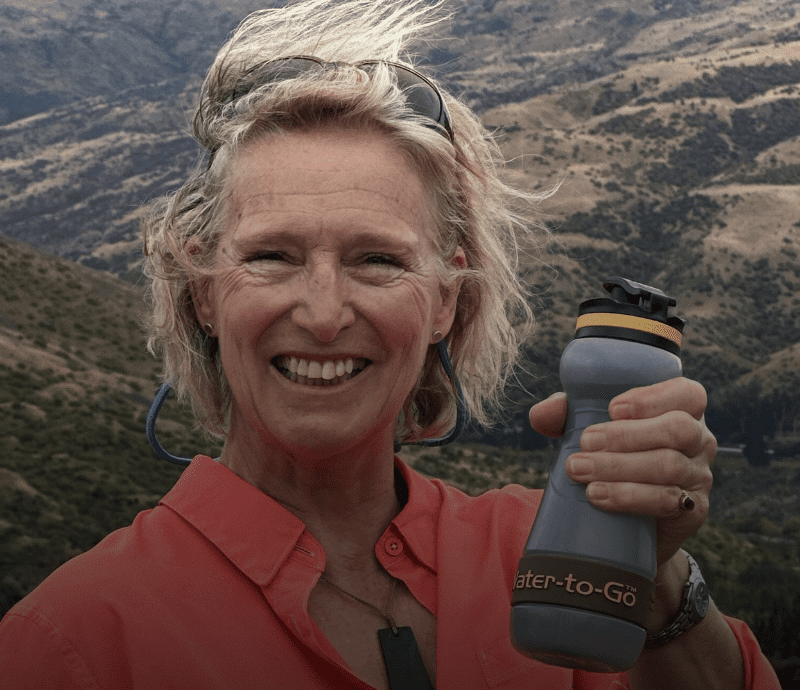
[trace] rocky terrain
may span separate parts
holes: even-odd
[[[140,322],[145,308],[142,288],[108,274],[52,256],[16,240],[0,239],[0,270],[5,279],[0,292],[0,428],[4,451],[0,467],[0,615],[65,560],[91,547],[111,531],[129,524],[138,512],[154,506],[176,481],[182,469],[158,459],[148,447],[144,432],[145,417],[159,382],[157,363],[146,351]],[[701,563],[716,602],[726,612],[746,620],[756,629],[780,672],[788,678],[796,671],[789,659],[798,642],[789,629],[800,583],[798,562],[800,538],[800,457],[775,458],[768,467],[750,467],[741,455],[720,455],[716,461],[709,521],[687,546]],[[542,489],[555,456],[555,448],[521,449],[520,438],[504,434],[502,446],[465,441],[443,448],[404,447],[401,457],[426,475],[440,477],[472,495],[511,483]],[[188,410],[169,399],[156,426],[159,438],[170,453],[190,457],[199,452],[217,456],[220,449],[195,427]]]
[[[709,523],[693,543],[722,608],[751,622],[776,660],[800,655],[795,638],[785,632],[799,600],[800,470],[800,22],[793,0],[555,1],[455,0],[441,39],[419,47],[419,59],[453,93],[477,109],[494,132],[507,159],[509,180],[528,189],[560,188],[531,218],[550,228],[550,250],[527,263],[539,325],[501,426],[486,433],[472,428],[454,449],[404,451],[406,460],[473,493],[511,482],[542,486],[555,449],[524,429],[529,402],[558,389],[557,360],[571,336],[578,302],[599,295],[603,278],[616,274],[661,287],[679,300],[676,312],[688,320],[682,356],[687,374],[705,384],[710,394],[709,425],[727,446],[760,442],[774,451],[759,468],[734,455],[719,455]],[[143,306],[138,229],[142,203],[174,189],[202,156],[188,136],[189,112],[215,49],[248,11],[271,3],[246,0],[132,0],[0,0],[0,235],[0,353],[0,433],[6,450],[0,466],[0,612],[59,564],[156,502],[180,473],[151,456],[142,431],[147,405],[158,384],[158,364],[146,353],[139,323]],[[168,402],[159,430],[167,447],[182,455],[216,451],[193,426],[187,412]]]
[[[209,3],[198,0],[114,2],[95,0],[44,0],[35,5],[17,0],[1,0],[0,5],[0,55],[5,69],[0,71],[0,227],[5,235],[24,239],[50,251],[121,275],[135,268],[137,253],[137,210],[144,201],[174,188],[199,155],[187,137],[188,114],[200,79],[224,37],[249,10],[279,4],[244,0]],[[565,110],[571,119],[582,109],[602,110],[616,130],[637,125],[629,120],[615,120],[614,110],[635,104],[635,93],[597,86],[594,94],[575,87],[640,66],[636,88],[647,89],[668,104],[673,90],[689,87],[702,72],[688,66],[693,55],[708,62],[710,76],[738,50],[761,45],[761,59],[788,65],[797,64],[793,51],[800,37],[794,4],[788,0],[769,2],[682,0],[644,4],[627,0],[599,4],[578,0],[556,3],[513,0],[452,0],[452,18],[442,26],[441,39],[419,46],[419,62],[428,63],[450,90],[484,114],[497,105],[522,103],[533,97],[558,91],[574,92],[574,103]],[[792,83],[768,70],[769,82]],[[761,85],[761,75],[751,74],[745,81]],[[552,171],[564,170],[559,159],[551,159]],[[535,128],[525,135],[548,136]],[[530,104],[529,109],[537,113],[544,104]]]

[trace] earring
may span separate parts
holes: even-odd
[[[203,329],[209,337],[213,336],[214,328],[212,324],[208,323],[206,323],[203,327]]]
[[[452,382],[455,388],[456,406],[456,419],[455,424],[445,437],[430,439],[425,439],[410,443],[429,447],[446,445],[456,440],[464,430],[468,422],[468,411],[460,381],[454,371],[452,362],[444,340],[439,340],[437,348],[441,363],[447,376]],[[402,449],[403,442],[399,439],[395,439],[394,448],[395,454]]]
[[[443,336],[444,337],[442,332],[438,330],[433,333],[432,338],[437,343],[442,340]]]

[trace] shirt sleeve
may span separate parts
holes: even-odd
[[[5,690],[99,690],[99,686],[77,652],[43,614],[33,610],[21,614],[12,610],[0,622],[0,686]]]
[[[762,652],[758,643],[751,630],[743,621],[725,616],[726,621],[733,632],[741,649],[745,667],[745,687],[749,690],[780,690],[781,687],[774,669]]]

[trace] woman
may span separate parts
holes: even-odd
[[[0,676],[4,687],[71,688],[177,687],[196,688],[443,688],[778,687],[769,667],[743,623],[724,619],[714,606],[699,625],[667,644],[645,652],[627,676],[588,673],[547,666],[519,655],[509,642],[510,582],[541,493],[511,486],[474,499],[414,472],[393,455],[395,444],[439,435],[453,423],[455,391],[439,360],[437,343],[447,342],[472,417],[484,422],[529,321],[523,289],[514,276],[515,255],[529,230],[509,209],[514,201],[534,199],[503,186],[495,169],[498,153],[471,112],[397,60],[404,42],[435,20],[425,3],[310,0],[249,17],[220,52],[206,79],[194,129],[210,158],[174,197],[156,207],[144,233],[154,306],[151,346],[163,350],[167,375],[192,402],[207,429],[225,438],[219,463],[199,455],[159,506],[60,569],[7,615],[0,629]],[[715,443],[702,421],[706,395],[698,384],[682,380],[629,392],[611,403],[612,422],[588,431],[570,469],[598,507],[659,517],[658,587],[648,630],[656,634],[678,611],[690,566],[679,546],[704,522]],[[560,434],[567,410],[563,395],[533,406],[530,422],[543,433]]]

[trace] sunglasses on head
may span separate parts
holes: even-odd
[[[430,126],[454,143],[454,134],[449,113],[440,92],[432,82],[415,70],[405,65],[383,60],[368,60],[351,65],[371,74],[378,65],[386,65],[394,75],[398,86],[404,94],[407,104],[415,114],[423,117],[431,123]],[[345,63],[327,62],[315,57],[302,55],[276,59],[257,64],[246,71],[239,80],[239,84],[226,100],[227,104],[236,100],[262,84],[296,78],[314,71],[334,68]]]

